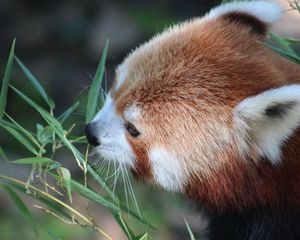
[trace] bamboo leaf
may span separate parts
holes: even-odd
[[[38,232],[36,223],[34,220],[34,219],[26,206],[21,199],[14,190],[7,185],[3,185],[4,190],[5,190],[10,197],[13,202],[14,202],[25,222],[29,223],[36,236],[38,236]]]
[[[48,199],[55,202],[57,204],[58,204],[63,207],[70,212],[70,214],[74,215],[79,218],[85,222],[91,227],[98,232],[103,235],[108,239],[112,240],[112,238],[101,229],[94,224],[90,219],[82,214],[72,207],[53,196],[48,193],[41,190],[33,186],[19,180],[12,177],[1,175],[0,174],[0,179],[2,179],[9,182],[20,185],[21,186],[31,190],[31,191],[35,191],[36,194],[39,194]]]
[[[122,217],[121,212],[119,212],[116,214],[112,212],[113,215],[115,219],[118,223],[129,240],[135,240],[136,238],[132,231]]]
[[[51,127],[49,126],[45,127],[40,124],[38,124],[36,125],[37,131],[37,138],[39,141],[43,146],[47,144],[51,139],[53,135],[53,131]]]
[[[7,114],[5,112],[5,114],[13,124],[14,125],[15,125],[18,130],[19,130],[38,147],[41,149],[43,148],[41,146],[35,137],[27,130],[24,128],[11,117]]]
[[[195,240],[195,237],[188,223],[184,217],[184,220],[186,224],[190,237],[190,240]]]
[[[273,51],[288,59],[289,59],[294,62],[298,64],[300,64],[300,57],[297,56],[293,54],[290,54],[290,53],[283,50],[270,45],[271,44],[264,43],[264,45],[266,45],[268,47]]]
[[[0,156],[6,161],[8,161],[8,159],[3,149],[0,147]]]
[[[65,187],[67,190],[68,196],[70,203],[72,203],[72,199],[71,182],[71,175],[68,169],[64,168],[65,167],[60,167],[58,170],[59,175],[62,177],[63,183]]]
[[[69,108],[62,114],[58,117],[58,120],[61,122],[59,123],[63,123],[76,109],[79,105],[79,102],[78,101]]]
[[[146,233],[140,236],[136,237],[136,240],[145,240],[149,239],[149,236],[147,232]]]
[[[14,129],[10,127],[5,125],[2,120],[1,122],[0,120],[0,126],[3,128],[8,132],[18,141],[31,152],[35,155],[38,155],[38,153],[31,143],[23,136],[18,132]]]
[[[270,33],[268,34],[272,37],[270,38],[275,41],[282,49],[283,50],[293,56],[296,56],[296,54],[294,50],[290,47],[290,42],[287,40],[278,36],[278,35],[274,33]]]
[[[116,206],[110,202],[105,199],[105,198],[81,184],[72,180],[71,181],[71,185],[73,192],[76,192],[85,197],[99,204],[108,208],[115,213],[120,211],[119,207]]]
[[[95,75],[91,86],[89,92],[87,104],[86,117],[86,123],[89,123],[93,118],[96,112],[99,95],[100,93],[101,85],[104,73],[105,67],[105,63],[107,54],[108,46],[109,41],[107,40],[106,44],[103,51],[100,62],[99,64]]]
[[[8,87],[13,65],[13,61],[15,46],[15,40],[14,38],[12,45],[8,59],[4,75],[3,79],[2,84],[0,95],[0,119],[3,117],[6,106],[7,98]]]
[[[62,128],[61,124],[52,116],[44,109],[39,106],[33,101],[24,94],[17,89],[12,86],[10,86],[20,97],[37,111],[52,128],[56,133],[58,136],[66,146],[72,153],[77,161],[81,164],[85,164],[85,160],[82,155],[69,141],[66,137]],[[117,205],[119,205],[119,201],[116,195],[111,191],[107,185],[99,176],[93,168],[88,164],[87,165],[87,170],[98,183],[100,184],[103,189]]]
[[[121,209],[125,212],[129,214],[134,218],[140,222],[141,223],[142,223],[151,229],[155,230],[157,228],[155,227],[150,223],[147,221],[143,219],[137,214],[131,210],[126,206],[122,205],[120,205]]]
[[[11,88],[26,102],[38,112],[39,112],[44,119],[51,122],[54,126],[62,132],[63,132],[63,130],[61,124],[48,112],[43,108],[41,107],[33,101],[20,91],[14,87],[10,85]]]
[[[37,79],[36,79],[26,66],[20,61],[20,59],[15,56],[15,59],[17,63],[27,78],[32,84],[45,101],[48,105],[51,108],[49,109],[54,109],[55,105],[54,101],[49,97],[44,89]]]
[[[60,216],[69,219],[67,220],[71,220],[72,219],[70,215],[69,216],[63,208],[63,207],[58,204],[55,202],[48,199],[42,195],[34,191],[28,191],[28,190],[25,186],[17,184],[11,182],[7,182],[6,184],[15,189],[19,191],[28,195],[34,199],[46,205],[51,211]]]
[[[27,158],[23,158],[13,161],[13,163],[18,164],[51,164],[56,163],[56,162],[48,158],[44,157],[31,157]]]

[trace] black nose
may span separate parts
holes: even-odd
[[[96,146],[100,145],[100,143],[97,138],[95,134],[96,130],[94,124],[92,123],[90,123],[86,125],[85,130],[86,137],[88,141],[91,145]]]

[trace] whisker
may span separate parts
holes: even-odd
[[[131,184],[127,169],[126,167],[125,170],[125,175],[128,181],[129,187],[130,192],[129,190],[129,192],[132,200],[134,204],[138,214],[141,219],[142,219],[142,218],[137,202],[134,192],[133,187],[132,189],[132,184]]]
[[[127,190],[127,184],[125,180],[125,176],[123,175],[125,175],[124,171],[126,171],[123,169],[127,167],[125,166],[124,168],[121,163],[121,171],[123,182],[124,188],[125,198],[126,200],[127,212],[129,216],[129,204]]]

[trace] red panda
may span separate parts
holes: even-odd
[[[96,152],[109,161],[114,161],[131,168],[136,177],[158,185],[169,191],[179,192],[196,201],[210,220],[208,240],[225,239],[253,240],[262,239],[300,239],[300,67],[269,50],[263,44],[268,30],[283,14],[282,8],[274,3],[263,1],[250,1],[224,4],[211,10],[207,15],[173,26],[131,52],[117,68],[115,81],[107,96],[104,106],[86,128],[87,139],[95,148]]]

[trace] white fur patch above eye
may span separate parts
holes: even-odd
[[[151,150],[149,155],[153,173],[154,180],[159,184],[165,189],[169,191],[176,192],[181,190],[185,183],[187,178],[184,173],[176,156],[161,148],[156,147]]]
[[[237,1],[239,2],[235,2],[223,4],[211,10],[207,15],[208,19],[213,19],[221,16],[228,13],[235,12],[239,12],[246,13],[255,17],[264,22],[269,24],[279,20],[283,12],[283,10],[281,6],[275,3],[266,1]]]
[[[132,107],[127,108],[124,112],[124,116],[125,120],[129,122],[134,121],[136,121],[140,115],[140,108],[137,106],[135,105],[130,106]]]
[[[245,141],[253,143],[255,148],[260,156],[268,158],[274,164],[280,162],[281,156],[281,148],[285,140],[287,140],[300,125],[300,85],[289,85],[269,90],[255,96],[249,97],[238,104],[234,111],[234,118],[237,128],[241,131],[241,135],[249,139],[243,139]]]
[[[115,89],[117,90],[122,86],[126,79],[127,75],[127,70],[125,66],[124,65],[120,65],[117,70],[117,76]]]

